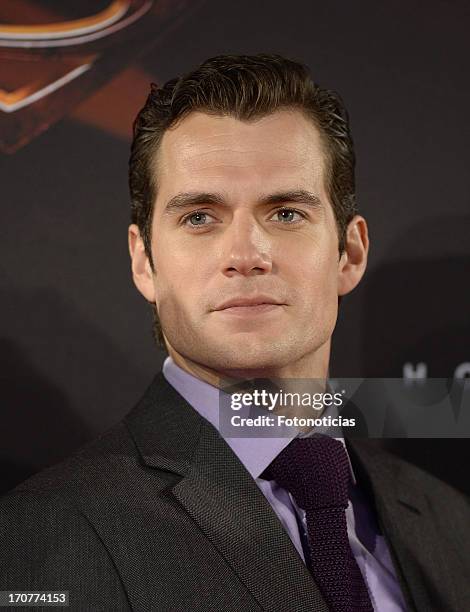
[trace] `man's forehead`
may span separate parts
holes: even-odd
[[[285,173],[306,170],[312,171],[312,166],[322,165],[324,155],[320,133],[311,120],[305,117],[301,111],[291,109],[278,111],[255,120],[243,121],[231,116],[216,116],[197,111],[191,113],[164,134],[157,154],[154,160],[154,170],[157,182],[166,175],[173,177],[195,172],[206,172],[210,174],[212,169],[225,169],[230,172],[239,168],[253,169],[260,171]]]

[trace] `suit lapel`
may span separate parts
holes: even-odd
[[[224,557],[263,609],[277,611],[324,611],[328,610],[311,576],[271,507],[251,477],[212,426],[208,425],[202,428],[200,440],[194,456],[193,468],[190,474],[174,487],[173,493]]]
[[[453,587],[451,575],[446,580],[446,562],[433,537],[435,530],[429,510],[427,498],[420,492],[422,488],[413,478],[411,470],[407,464],[380,449],[371,440],[348,440],[347,444],[354,470],[360,484],[369,494],[375,504],[379,524],[389,548],[401,588],[409,610],[429,610],[446,609],[446,602],[442,601],[434,585],[442,586],[441,592],[451,592]]]
[[[166,381],[160,373],[140,404],[126,419],[146,466],[178,472],[183,478],[172,488],[174,496],[220,553],[263,610],[293,612],[329,612],[314,581],[276,515],[252,478],[216,429],[198,414]]]

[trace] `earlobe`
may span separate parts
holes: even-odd
[[[144,243],[137,225],[131,224],[128,230],[128,244],[131,261],[131,267],[134,282],[137,288],[147,301],[155,303],[156,299],[153,274],[148,257],[145,251]]]
[[[350,292],[358,285],[364,274],[367,264],[367,259],[369,247],[368,229],[365,219],[361,216],[357,215],[349,222],[346,234],[345,246],[345,250],[341,256],[338,268],[338,295],[344,295]]]

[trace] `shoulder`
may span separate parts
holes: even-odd
[[[43,470],[24,481],[0,499],[0,523],[3,533],[7,533],[12,547],[28,540],[66,543],[75,540],[75,550],[82,541],[85,533],[90,533],[91,528],[82,510],[84,501],[99,497],[105,483],[119,478],[118,473],[126,469],[126,461],[135,461],[135,450],[122,422],[115,426],[61,462]]]
[[[181,416],[182,410],[174,410],[175,403],[178,409],[182,400],[164,379],[161,374],[157,374],[139,402],[123,419],[61,462],[47,468],[24,481],[0,499],[0,511],[12,514],[25,512],[31,521],[35,518],[28,509],[31,502],[38,512],[51,512],[55,505],[77,511],[101,511],[112,510],[112,503],[124,502],[146,489],[148,478],[143,450],[151,453],[169,455],[176,442],[181,442],[181,432],[188,429],[193,432],[193,422],[186,414],[186,422]],[[167,486],[170,478],[165,470],[152,470],[153,489],[157,492]],[[193,409],[188,409],[189,416],[194,418]]]
[[[398,467],[397,472],[407,488],[410,499],[420,494],[426,501],[426,506],[436,523],[440,525],[443,530],[457,531],[457,539],[460,537],[467,540],[470,547],[470,498],[465,494],[439,478],[411,463],[393,454],[389,460],[395,462]]]
[[[470,523],[470,498],[442,480],[397,455],[387,450],[377,440],[356,440],[348,443],[348,448],[351,454],[355,457],[367,478],[375,483],[376,488],[391,496],[399,497],[412,503],[419,500],[436,519],[447,521],[451,518],[459,524],[465,525],[466,532]]]
[[[37,494],[39,499],[49,497],[54,498],[71,499],[74,492],[81,492],[85,489],[91,489],[105,478],[111,476],[117,471],[123,469],[123,464],[135,458],[136,451],[123,420],[79,449],[62,461],[42,470],[24,481],[18,485],[1,499],[0,503],[7,503],[11,499],[26,497],[30,494]]]
[[[70,609],[80,610],[89,605],[97,606],[93,609],[106,609],[109,601],[117,602],[119,609],[127,609],[126,596],[109,554],[94,526],[83,510],[83,500],[92,500],[103,495],[103,487],[106,479],[117,480],[119,473],[126,469],[125,458],[135,461],[135,452],[123,425],[119,424],[62,462],[44,470],[25,481],[0,499],[0,531],[2,535],[2,546],[0,552],[0,581],[6,587],[21,590],[70,590]]]

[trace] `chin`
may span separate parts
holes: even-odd
[[[245,378],[261,377],[265,376],[270,372],[274,372],[292,362],[293,356],[290,351],[280,351],[279,347],[275,347],[266,343],[261,343],[256,346],[251,345],[247,340],[242,346],[238,347],[236,341],[232,347],[226,344],[223,348],[219,346],[211,353],[211,367],[232,377]]]

